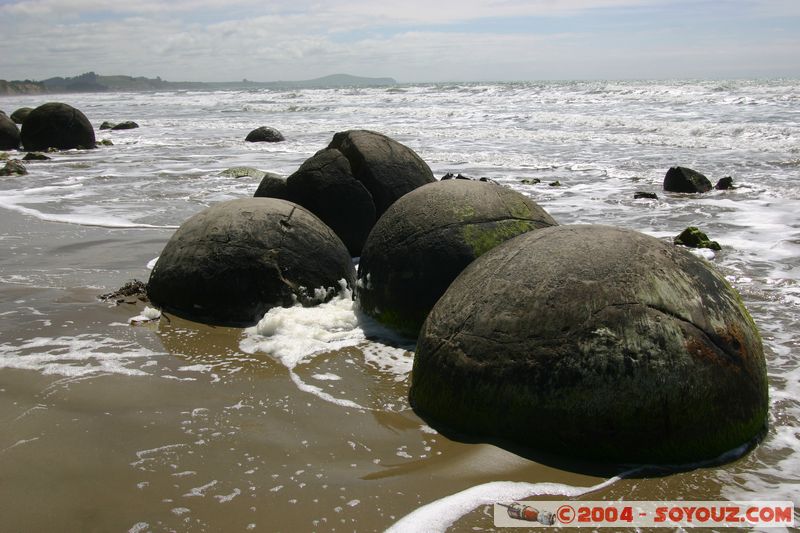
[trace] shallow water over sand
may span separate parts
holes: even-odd
[[[391,337],[341,300],[316,311],[291,309],[276,313],[263,331],[201,326],[172,317],[134,326],[128,322],[144,310],[144,303],[115,305],[96,299],[131,278],[147,279],[149,264],[181,221],[214,201],[253,195],[257,180],[217,176],[225,168],[245,165],[287,174],[329,141],[335,131],[358,127],[379,130],[413,147],[441,177],[446,171],[490,177],[532,196],[561,223],[613,223],[667,239],[693,223],[724,246],[712,261],[740,291],[763,336],[770,377],[771,427],[764,441],[737,460],[654,475],[641,472],[598,489],[586,499],[797,499],[800,472],[800,351],[796,334],[800,308],[800,141],[800,86],[797,82],[597,83],[413,86],[390,89],[80,95],[55,97],[81,108],[96,128],[103,120],[137,120],[141,129],[97,134],[116,143],[94,151],[54,153],[52,161],[29,163],[29,176],[0,180],[0,452],[0,531],[128,531],[281,531],[384,530],[419,508],[472,487],[495,482],[524,482],[532,485],[488,485],[489,493],[559,491],[548,483],[591,488],[636,465],[591,465],[483,443],[463,442],[439,434],[410,410],[406,398],[413,343]],[[696,168],[714,180],[730,174],[741,188],[694,197],[661,192],[664,171],[676,163]],[[452,530],[492,530],[491,508],[467,495],[444,502],[453,514]],[[274,145],[242,143],[247,131],[261,125],[278,127],[289,141]],[[36,97],[0,99],[4,111],[41,102]],[[638,190],[658,192],[659,200],[633,200]]]

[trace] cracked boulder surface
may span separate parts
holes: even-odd
[[[432,172],[426,163],[410,148],[382,134],[366,130],[350,130],[335,134],[329,146],[305,161],[298,170],[287,178],[287,198],[305,207],[318,216],[338,234],[353,256],[358,256],[369,233],[375,223],[394,202],[407,193],[421,186],[435,181]],[[260,188],[256,197],[272,194]]]
[[[256,324],[271,307],[289,306],[297,302],[310,305],[326,301],[342,290],[342,280],[352,288],[355,275],[350,256],[343,244],[333,231],[307,210],[288,201],[268,198],[249,198],[223,202],[209,207],[185,221],[167,243],[151,273],[147,290],[151,302],[162,310],[193,321],[215,325],[244,327]]]
[[[414,409],[436,426],[490,439],[508,439],[524,447],[584,458],[616,462],[682,463],[714,458],[761,435],[767,423],[768,393],[765,363],[760,335],[737,292],[710,265],[680,248],[637,232],[605,226],[574,225],[554,227],[521,235],[494,248],[467,267],[433,308],[419,335],[409,398]]]
[[[29,113],[22,126],[21,135],[22,144],[26,151],[45,151],[49,148],[64,149],[88,149],[97,147],[94,129],[85,115],[77,109],[65,103],[52,102],[41,105]]]
[[[492,183],[467,180],[445,180],[420,187],[404,196],[390,207],[373,228],[363,248],[359,265],[357,296],[361,309],[382,323],[409,337],[416,338],[420,328],[430,310],[464,268],[481,255],[501,243],[522,233],[556,225],[555,220],[531,199],[511,189]]]

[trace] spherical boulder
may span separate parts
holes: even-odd
[[[10,117],[15,123],[21,125],[33,109],[29,107],[21,107],[13,112]]]
[[[299,169],[286,179],[286,197],[305,207],[318,216],[335,231],[345,244],[352,255],[358,256],[365,241],[376,220],[376,209],[372,196],[363,184],[353,176],[351,164],[340,151],[333,149],[324,149],[303,163]]]
[[[248,142],[280,142],[286,140],[281,132],[274,128],[263,126],[253,130],[246,136],[245,141]]]
[[[405,195],[390,207],[373,228],[363,248],[358,270],[357,298],[363,311],[405,335],[416,337],[423,322],[433,306],[463,269],[478,257],[503,242],[525,232],[556,225],[555,220],[529,198],[509,188],[486,182],[453,179],[425,185]]]
[[[418,187],[436,181],[429,167],[413,150],[382,134],[365,130],[351,130],[335,134],[329,146],[308,159],[298,170],[287,179],[289,199],[306,207],[316,214],[342,238],[353,256],[359,255],[365,240],[376,220],[399,198]]]
[[[263,198],[246,198],[219,203],[195,215],[182,224],[166,245],[152,271],[148,284],[148,295],[152,303],[163,310],[187,319],[210,324],[241,327],[256,324],[271,307],[291,305],[296,302],[310,305],[328,300],[342,289],[342,284],[352,287],[355,274],[349,254],[336,234],[316,217],[300,206],[283,200]]]
[[[20,142],[20,132],[17,126],[9,117],[4,114],[0,114],[0,150],[14,150],[19,148]]]
[[[66,149],[80,148],[84,149],[95,148],[96,142],[94,129],[89,121],[82,112],[67,104],[55,102],[51,102],[42,105],[32,110],[22,125],[21,137],[22,143],[26,151],[44,151],[49,148]]]
[[[532,448],[583,457],[620,462],[678,463],[713,458],[752,439],[764,430],[767,419],[768,393],[765,363],[759,332],[735,290],[704,261],[676,246],[636,232],[607,226],[557,226],[524,234],[504,243],[477,259],[457,278],[430,313],[419,335],[409,400],[423,417],[461,432],[506,439]]]
[[[706,176],[694,170],[684,167],[676,166],[669,169],[664,178],[663,187],[665,191],[691,193],[703,193],[712,189],[712,185]]]
[[[413,150],[383,134],[366,130],[350,130],[335,134],[328,148],[339,150],[349,161],[355,178],[363,184],[373,197],[378,219],[399,198],[418,187],[436,181],[430,168]]]

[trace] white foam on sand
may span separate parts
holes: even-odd
[[[560,496],[573,498],[602,489],[621,479],[619,475],[598,484],[588,487],[579,487],[557,483],[491,482],[475,486],[427,504],[413,511],[388,528],[386,533],[444,532],[459,519],[480,506],[520,500],[533,496]]]
[[[141,370],[130,366],[136,360],[154,357],[159,354],[137,344],[94,334],[82,334],[75,336],[47,337],[37,337],[25,340],[17,344],[6,343],[0,344],[0,368],[24,369],[38,371],[46,375],[56,374],[71,377],[76,377],[99,373],[109,373],[136,376],[147,374]]]
[[[282,364],[289,370],[291,378],[299,389],[341,406],[364,409],[358,404],[349,400],[335,398],[318,387],[304,382],[295,371],[296,367],[316,355],[353,347],[359,348],[363,353],[365,362],[380,370],[403,377],[410,371],[412,358],[407,346],[398,348],[381,342],[397,343],[397,337],[359,312],[345,281],[340,279],[339,295],[327,302],[311,307],[304,307],[298,304],[292,307],[270,309],[256,326],[247,329],[239,347],[247,354],[265,353]]]

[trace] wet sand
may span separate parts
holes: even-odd
[[[132,278],[147,279],[146,263],[156,256],[172,231],[107,229],[48,223],[0,209],[6,252],[2,260],[0,345],[5,353],[34,368],[0,368],[0,453],[2,530],[16,531],[120,531],[137,526],[155,531],[198,529],[234,531],[382,530],[421,505],[481,483],[500,480],[566,483],[585,487],[603,479],[544,466],[491,445],[453,442],[432,430],[406,404],[408,378],[397,379],[365,363],[359,348],[349,348],[316,357],[294,369],[302,379],[314,382],[313,376],[336,374],[342,380],[314,383],[366,407],[359,410],[340,406],[298,389],[284,366],[264,355],[248,355],[238,348],[243,330],[202,326],[173,317],[138,326],[126,324],[145,304],[112,304],[96,298]],[[49,353],[54,366],[63,351],[65,368],[78,375],[44,374],[33,355]],[[126,356],[120,365],[89,372],[83,365],[99,366],[101,354],[115,355]],[[463,520],[479,528],[489,527],[492,519],[479,510]],[[95,344],[87,341],[105,338],[118,341]]]
[[[97,228],[45,222],[0,209],[4,253],[0,289],[0,357],[6,357],[0,369],[0,528],[4,531],[251,531],[381,531],[421,506],[479,484],[499,481],[562,484],[586,488],[630,467],[588,465],[487,444],[454,440],[434,431],[409,408],[406,398],[410,378],[381,371],[367,361],[358,346],[316,355],[293,368],[299,378],[338,398],[346,398],[364,408],[345,407],[299,389],[286,367],[265,354],[247,354],[240,347],[244,330],[203,326],[170,316],[138,326],[127,323],[144,309],[144,303],[114,305],[96,298],[132,278],[147,279],[146,263],[157,256],[172,231]],[[589,499],[719,499],[721,486],[716,473],[702,468],[668,476],[638,474],[585,497]],[[482,504],[458,520],[452,530],[492,530],[491,507]],[[733,474],[758,458],[750,456],[723,468]]]

